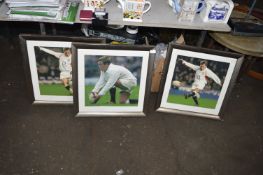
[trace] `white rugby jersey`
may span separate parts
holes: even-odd
[[[64,55],[64,53],[56,52],[52,50],[40,47],[40,51],[41,50],[45,52],[54,56],[59,59],[59,68],[61,72],[67,71],[70,72],[72,71],[71,60],[71,55],[67,57],[67,56]]]
[[[217,84],[221,85],[221,81],[219,77],[212,71],[208,68],[206,68],[203,70],[200,69],[200,66],[194,65],[185,61],[183,61],[183,65],[184,64],[188,67],[197,72],[195,74],[195,78],[194,82],[196,83],[200,83],[207,84],[207,80],[206,77],[208,77],[214,80]]]
[[[117,80],[130,80],[134,82],[138,81],[137,80],[135,76],[126,68],[122,66],[116,65],[115,65],[111,63],[108,68],[105,72],[103,71],[99,72],[101,73],[100,76],[99,80],[96,84],[93,90],[91,91],[96,92],[97,92],[99,96],[105,95],[108,90],[112,87],[113,87]]]

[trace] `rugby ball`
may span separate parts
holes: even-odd
[[[176,80],[174,80],[173,82],[172,80],[172,85],[175,87],[180,87],[181,86],[181,82]]]
[[[95,97],[95,93],[93,92],[91,92],[89,96],[89,100],[91,103],[95,103],[96,98]]]

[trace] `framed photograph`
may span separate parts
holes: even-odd
[[[244,58],[239,54],[217,51],[188,46],[174,45],[170,45],[168,51],[164,71],[164,75],[161,84],[161,92],[158,99],[158,107],[157,111],[162,112],[178,113],[180,114],[191,115],[216,119],[222,119],[222,112],[238,74],[241,65]]]
[[[151,79],[149,75],[152,69],[155,51],[152,46],[139,46],[117,45],[93,45],[77,43],[73,43],[73,69],[75,73],[73,79],[76,83],[74,85],[74,103],[76,112],[78,117],[92,116],[97,117],[110,116],[114,117],[127,116],[146,116],[148,99],[150,91],[149,87]]]
[[[28,88],[28,93],[30,97],[30,101],[34,103],[38,103],[42,104],[49,103],[73,103],[72,72],[72,67],[71,63],[72,57],[71,48],[72,42],[99,43],[105,43],[105,39],[97,38],[65,37],[67,36],[50,36],[32,35],[22,34],[18,37],[20,37],[21,47],[24,58],[24,66],[26,77],[27,84]]]

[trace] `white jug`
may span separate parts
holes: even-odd
[[[137,1],[131,0],[117,0],[117,2],[119,2],[123,11],[127,11],[126,10],[130,11],[134,10],[132,11],[141,11],[143,14],[149,11],[151,7],[151,2],[144,0]],[[148,5],[148,7],[144,10],[145,5]],[[135,3],[138,4],[134,6],[133,4]]]

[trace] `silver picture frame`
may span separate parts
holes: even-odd
[[[82,37],[60,36],[37,35],[27,34],[19,34],[20,44],[23,57],[23,64],[25,75],[25,79],[27,87],[27,92],[29,101],[33,104],[73,104],[73,95],[66,89],[62,86],[61,77],[59,74],[61,74],[60,65],[60,60],[53,55],[40,50],[42,48],[50,50],[57,53],[63,53],[65,48],[71,49],[72,42],[97,43],[105,43],[105,38],[88,38]]]
[[[118,45],[106,45],[77,43],[73,43],[73,70],[75,73],[73,77],[73,81],[76,82],[73,87],[75,93],[74,96],[74,106],[76,117],[139,117],[146,116],[149,109],[147,107],[149,102],[151,78],[151,74],[153,66],[153,62],[155,51],[153,46]],[[90,97],[97,85],[102,75],[102,70],[99,69],[98,62],[97,60],[102,57],[109,57],[111,61],[110,66],[114,65],[120,68],[123,67],[135,77],[138,84],[133,86],[131,91],[128,91],[128,103],[122,103],[121,101],[123,89],[117,85],[117,81],[124,82],[125,78],[116,77],[117,80],[113,83],[117,90],[113,97],[115,98],[116,93],[116,103],[107,103],[112,100],[112,95],[109,95],[109,91],[104,95],[100,97],[98,101],[94,102]],[[107,76],[111,77],[110,69],[113,72],[109,67],[104,72],[106,77]],[[99,91],[101,92],[105,86],[104,84]],[[110,81],[105,79],[106,84]]]

